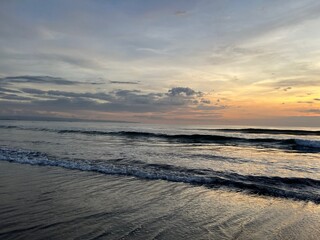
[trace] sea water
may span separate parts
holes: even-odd
[[[0,237],[13,239],[28,236],[33,239],[54,238],[104,239],[133,238],[142,239],[175,239],[180,238],[203,239],[262,239],[316,239],[319,233],[320,175],[320,129],[308,128],[272,128],[229,126],[194,126],[150,125],[134,123],[8,121],[0,121],[0,158],[1,176],[0,195],[3,200],[0,206]],[[86,201],[91,203],[85,207],[81,207]]]

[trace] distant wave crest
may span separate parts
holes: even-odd
[[[209,134],[172,134],[148,132],[130,131],[108,131],[92,130],[70,129],[62,129],[34,128],[27,128],[16,126],[0,126],[0,128],[28,130],[44,131],[51,132],[55,132],[61,134],[76,134],[97,135],[101,135],[116,136],[129,138],[142,139],[140,140],[153,138],[156,139],[160,139],[165,141],[181,143],[215,143],[227,145],[233,145],[244,144],[265,147],[278,148],[282,149],[295,150],[306,152],[320,152],[320,140],[308,140],[296,138],[258,138],[240,137],[228,136]],[[267,131],[280,131],[284,132],[289,131],[295,131],[293,130],[272,130],[268,129]],[[217,131],[231,131],[231,129],[222,129],[220,130],[214,130]],[[259,129],[249,129],[250,131]],[[248,129],[239,129],[243,131]],[[237,130],[232,129],[233,132]]]
[[[320,150],[320,141],[312,140],[311,140],[295,139],[295,143],[300,146],[303,146],[313,148],[319,148]]]
[[[305,135],[320,136],[320,131],[304,130],[300,130],[280,129],[272,129],[254,128],[246,128],[242,129],[206,129],[206,130],[226,132],[236,132],[252,134],[276,134],[295,135]]]
[[[111,132],[97,131],[75,130],[60,130],[59,133],[75,133],[93,135],[108,135],[121,136],[135,138],[158,138],[166,140],[171,141],[186,143],[216,143],[233,144],[240,143],[259,144],[257,145],[265,144],[264,146],[276,147],[280,147],[299,150],[302,150],[306,148],[315,148],[312,150],[317,151],[318,147],[320,151],[320,141],[314,140],[292,139],[261,138],[246,138],[227,136],[216,135],[200,134],[171,134],[158,133],[146,132],[124,131]]]

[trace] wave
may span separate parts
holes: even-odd
[[[320,130],[303,130],[285,129],[281,129],[259,128],[243,128],[239,129],[231,128],[224,128],[220,129],[192,129],[195,130],[207,131],[222,132],[247,133],[248,134],[262,134],[283,135],[292,135],[313,136],[320,136]],[[59,131],[59,130],[54,129],[42,128],[34,128],[30,127],[30,128],[26,127],[11,125],[0,125],[0,128],[7,129],[16,129],[29,130],[50,131]],[[92,131],[80,130],[66,129],[64,130],[60,130],[60,131],[65,133],[70,132],[70,133],[83,132],[88,133],[86,132],[98,133],[102,131]],[[192,130],[190,129],[183,129],[186,130]]]
[[[320,141],[311,140],[295,139],[296,144],[300,146],[303,146],[311,148],[320,148]]]
[[[260,128],[262,129],[256,128],[246,128],[242,129],[206,129],[204,130],[211,131],[230,132],[235,132],[251,134],[269,134],[294,135],[303,135],[316,136],[320,136],[320,131],[304,130],[299,130],[279,129],[266,129]]]
[[[233,191],[240,191],[246,193],[253,194],[298,200],[309,201],[320,204],[320,180],[305,178],[292,178],[265,176],[243,175],[235,173],[216,171],[208,169],[192,169],[165,164],[148,164],[141,161],[137,161],[123,162],[119,159],[104,161],[72,160],[62,160],[52,156],[49,156],[44,153],[19,149],[15,149],[4,147],[0,147],[0,160],[24,164],[48,166],[54,166],[78,170],[100,172],[98,173],[132,176],[142,179],[153,179],[187,183],[195,185],[202,185],[211,188],[221,188]]]
[[[6,125],[8,126],[4,125],[0,125],[0,128],[5,129],[20,129],[20,127],[16,126]]]
[[[158,133],[146,132],[124,131],[109,132],[101,131],[75,130],[59,130],[58,133],[75,133],[91,135],[105,135],[122,136],[132,138],[155,138],[162,139],[170,141],[186,143],[220,143],[228,144],[245,143],[275,147],[281,147],[294,150],[307,150],[312,147],[315,152],[318,147],[320,149],[320,141],[314,140],[292,139],[261,138],[246,138],[227,136],[216,135],[200,134],[170,134]]]
[[[291,138],[284,139],[270,138],[248,138],[228,136],[217,135],[207,134],[170,134],[149,132],[129,131],[110,131],[90,130],[70,129],[66,129],[58,130],[60,129],[37,128],[27,128],[16,126],[0,126],[0,128],[11,128],[23,130],[33,130],[40,131],[55,132],[61,134],[75,134],[98,135],[118,136],[122,137],[140,139],[152,139],[150,138],[160,139],[171,142],[182,143],[215,143],[227,145],[233,145],[246,144],[265,147],[277,148],[291,150],[295,150],[305,152],[320,152],[320,141],[316,140],[310,140]],[[239,131],[232,129],[217,129],[214,131]],[[286,130],[278,130],[281,131],[288,131]],[[247,130],[245,129],[239,129],[242,130]]]

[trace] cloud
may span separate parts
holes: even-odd
[[[46,91],[41,90],[37,89],[29,88],[24,88],[20,90],[22,91],[29,94],[38,94],[38,95],[42,94],[46,94]]]
[[[205,105],[199,105],[198,104],[197,109],[207,111],[217,110],[221,110],[227,108],[224,106],[215,106],[209,105],[211,106]]]
[[[62,62],[79,67],[83,68],[92,69],[104,69],[104,67],[97,61],[89,57],[84,57],[78,54],[77,53],[76,57],[74,53],[70,54],[71,53],[67,54],[45,53],[40,53],[33,56],[37,58],[44,60],[42,61]]]
[[[301,112],[312,113],[320,114],[320,109],[306,109],[308,110],[304,110]]]
[[[0,96],[1,104],[6,106],[6,109],[29,109],[33,111],[55,111],[60,112],[77,111],[81,110],[86,111],[115,112],[133,112],[137,113],[152,112],[164,112],[183,107],[184,108],[197,107],[199,104],[203,106],[205,104],[209,110],[210,101],[203,98],[203,93],[199,92],[187,87],[174,87],[165,92],[156,92],[146,93],[139,90],[118,89],[107,92],[75,92],[56,90],[47,90],[49,91],[33,88],[22,88],[21,96],[17,95],[13,96],[4,95]],[[6,100],[31,100],[28,102],[9,102]],[[30,94],[27,96],[23,96],[26,94]],[[212,110],[219,108],[215,107]]]
[[[45,97],[43,96],[50,97],[55,97],[74,98],[83,98],[101,100],[108,101],[112,100],[112,96],[109,94],[104,93],[100,92],[94,93],[87,92],[83,93],[71,92],[57,90],[53,90],[45,91],[37,89],[29,88],[22,88],[24,89],[20,89],[25,93],[32,94],[36,97]]]
[[[56,90],[52,90],[46,91],[38,89],[30,88],[22,88],[23,93],[31,94],[35,97],[47,97],[68,98],[89,99],[93,99],[101,101],[106,101],[113,104],[117,104],[132,105],[136,104],[138,108],[142,105],[155,105],[153,106],[156,110],[159,106],[166,106],[189,105],[198,104],[199,102],[209,104],[210,101],[202,98],[198,99],[203,96],[203,92],[197,92],[190,88],[186,87],[176,87],[171,89],[170,89],[165,93],[144,93],[139,90],[133,90],[119,89],[111,91],[106,93],[102,92],[94,92],[96,93],[88,92],[72,92]]]
[[[219,46],[213,49],[211,55],[208,60],[212,64],[223,64],[238,63],[247,60],[248,57],[254,58],[266,54],[263,50],[263,49],[251,47],[242,47],[231,44],[232,45],[227,45]]]
[[[292,87],[286,87],[282,90],[285,91],[287,91],[292,89]]]
[[[20,91],[6,88],[0,87],[0,92],[3,93],[20,93]]]
[[[200,102],[206,104],[210,104],[211,102],[211,101],[207,99],[203,99],[203,97]]]
[[[8,77],[0,78],[0,84],[4,84],[21,83],[27,83],[46,84],[65,85],[75,85],[80,83],[81,82],[67,80],[62,78],[57,77],[45,76],[10,76],[12,77]]]
[[[255,85],[264,88],[272,88],[275,90],[287,92],[295,90],[295,91],[299,91],[301,89],[306,89],[304,93],[304,94],[309,95],[311,95],[310,90],[315,88],[320,87],[320,81],[315,79],[316,80],[305,78],[299,77],[299,78],[280,80],[272,80],[274,81],[268,80],[259,81],[253,84]]]
[[[280,88],[285,88],[282,90],[286,91],[289,90],[293,87],[307,87],[320,86],[320,81],[318,80],[312,80],[302,79],[298,78],[300,79],[296,79],[290,80],[292,79],[287,80],[283,80],[272,82],[267,83],[267,85],[268,85]]]
[[[0,108],[4,109],[8,109],[12,112],[16,109],[22,109],[32,111],[50,111],[63,113],[64,112],[92,111],[99,112],[133,112],[138,113],[159,111],[168,109],[168,107],[162,106],[157,106],[146,102],[142,103],[137,103],[119,101],[107,102],[100,103],[92,99],[79,97],[59,97],[59,98],[47,100],[34,100],[28,103],[7,101],[0,101]]]
[[[21,96],[14,94],[8,94],[0,93],[0,99],[9,100],[24,101],[29,100],[33,100],[33,98],[32,98]]]
[[[200,92],[196,92],[192,89],[187,87],[175,87],[173,88],[168,91],[168,95],[171,96],[184,96],[182,95],[187,96],[202,96],[202,93]]]
[[[110,81],[111,84],[132,84],[135,85],[140,83],[137,81]]]
[[[320,98],[316,98],[313,100],[317,101],[320,101]]]
[[[167,55],[168,53],[166,49],[162,49],[146,48],[138,48],[135,50],[139,51],[143,51],[142,52],[154,54],[161,55]]]

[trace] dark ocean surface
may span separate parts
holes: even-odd
[[[317,239],[320,235],[320,129],[311,128],[287,129],[276,128],[215,126],[169,126],[126,123],[0,121],[0,239]]]

